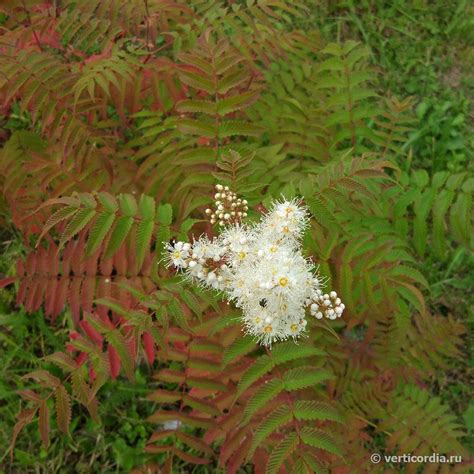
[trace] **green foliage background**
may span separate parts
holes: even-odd
[[[408,191],[399,195],[399,208],[395,210],[403,246],[409,246],[416,256],[415,268],[427,279],[423,291],[428,309],[434,313],[461,321],[467,329],[459,355],[434,377],[428,390],[449,407],[467,431],[461,442],[468,450],[473,446],[474,414],[472,395],[474,377],[472,348],[473,332],[474,258],[469,246],[470,237],[455,223],[457,210],[445,211],[445,200],[452,204],[460,193],[472,193],[474,186],[473,168],[474,140],[472,129],[474,114],[471,100],[474,87],[473,55],[474,13],[467,0],[411,1],[363,0],[365,1],[315,1],[310,15],[298,21],[320,28],[323,41],[359,40],[372,51],[369,62],[378,72],[375,88],[381,96],[411,97],[411,106],[406,110],[407,123],[411,128],[407,140],[400,144],[400,181]],[[14,462],[10,463],[7,452],[0,454],[0,472],[35,472],[54,473],[83,472],[126,472],[154,458],[142,451],[153,429],[143,420],[154,412],[146,399],[148,368],[141,365],[134,385],[122,379],[107,383],[102,392],[100,408],[103,424],[94,423],[82,409],[73,411],[74,438],[54,437],[48,452],[43,448],[36,427],[30,426],[17,443]],[[15,391],[24,384],[20,377],[37,367],[37,359],[63,348],[72,325],[72,317],[63,318],[60,325],[49,325],[40,312],[30,314],[14,307],[13,290],[3,289],[0,293],[0,446],[8,446],[21,403]],[[0,203],[1,244],[0,277],[12,274],[15,261],[24,251],[20,237],[11,225],[4,203]],[[31,116],[15,105],[0,117],[0,141],[13,132],[31,128]],[[260,110],[251,109],[249,114],[255,121],[262,120],[269,129],[266,146],[272,145],[272,124]],[[275,78],[283,77],[294,67],[283,60],[273,65]],[[197,467],[191,472],[214,472],[213,468]],[[276,91],[276,101],[269,100],[268,107],[275,107],[281,99]],[[382,196],[378,196],[382,210],[390,204]],[[444,222],[447,215],[452,215],[448,230]],[[139,128],[128,131],[132,139]],[[376,443],[384,444],[383,437],[376,437]],[[432,221],[426,215],[434,207]],[[359,337],[356,326],[351,337]],[[302,97],[309,92],[301,90]]]

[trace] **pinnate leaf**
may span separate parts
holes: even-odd
[[[57,421],[58,427],[63,433],[68,434],[69,425],[71,420],[71,402],[69,394],[64,386],[61,385],[56,388],[55,393],[55,404]]]

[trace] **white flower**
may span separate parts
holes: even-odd
[[[336,319],[342,315],[345,307],[334,291],[323,295],[314,264],[301,254],[301,237],[307,224],[307,211],[298,200],[276,202],[260,222],[250,226],[234,223],[227,225],[219,236],[211,240],[203,235],[191,245],[180,242],[168,246],[170,264],[185,271],[190,279],[204,286],[223,292],[224,296],[242,310],[244,327],[247,333],[253,335],[265,346],[290,337],[295,339],[303,335],[307,324],[305,317],[306,310],[317,319],[323,318]]]
[[[178,268],[186,268],[188,265],[188,261],[189,255],[190,245],[179,241],[172,244],[167,244],[166,249],[167,247],[168,253],[169,262],[173,265]]]

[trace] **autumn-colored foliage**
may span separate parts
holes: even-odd
[[[380,97],[373,86],[377,73],[367,65],[369,49],[353,41],[326,44],[302,21],[312,2],[254,1],[66,0],[58,2],[10,1],[0,7],[4,19],[0,35],[0,103],[3,111],[15,107],[26,125],[0,140],[0,185],[4,205],[23,240],[24,256],[0,286],[15,285],[16,303],[31,312],[41,309],[52,326],[69,311],[74,327],[64,351],[51,354],[28,376],[33,388],[18,392],[25,401],[12,437],[12,448],[25,425],[37,421],[45,448],[52,436],[71,436],[70,419],[76,403],[85,407],[92,418],[99,420],[100,389],[109,380],[124,376],[133,384],[137,365],[148,364],[151,368],[149,400],[157,409],[147,421],[157,427],[145,450],[161,460],[149,467],[154,472],[172,472],[203,464],[232,473],[249,464],[258,473],[370,472],[375,439],[392,452],[464,454],[460,426],[439,399],[431,397],[425,387],[449,358],[458,356],[465,328],[456,318],[433,314],[423,295],[429,284],[414,263],[430,245],[441,260],[449,242],[470,246],[469,219],[473,192],[464,175],[440,176],[432,182],[411,181],[399,168],[406,156],[401,147],[410,128],[411,101]],[[205,218],[216,181],[226,183],[249,201],[249,219],[257,219],[273,198],[301,196],[313,215],[304,240],[305,253],[315,260],[347,306],[343,318],[331,324],[312,319],[306,335],[298,344],[286,340],[266,350],[242,334],[238,311],[209,292],[189,286],[163,264],[164,242],[218,232]]]

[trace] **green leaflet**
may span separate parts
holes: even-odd
[[[212,416],[217,416],[221,415],[220,410],[214,405],[210,403],[188,395],[184,395],[183,400],[187,405],[194,409],[202,411],[202,412]]]
[[[182,396],[179,392],[161,389],[158,389],[147,395],[147,399],[155,402],[164,403],[174,403],[180,400]]]
[[[158,206],[157,213],[157,218],[159,223],[165,226],[167,226],[171,225],[172,221],[173,211],[172,206],[167,203],[162,205]]]
[[[65,244],[68,241],[72,238],[84,228],[91,220],[95,214],[95,209],[84,208],[79,210],[75,215],[73,219],[69,222],[64,231],[62,235],[60,241],[59,246],[60,250]]]
[[[223,392],[227,391],[227,386],[221,382],[217,380],[213,380],[208,378],[202,377],[189,377],[185,380],[188,386],[208,390],[219,391],[223,391]]]
[[[174,320],[181,328],[191,331],[188,322],[179,302],[173,297],[171,297],[168,302],[168,306],[169,312],[171,316]]]
[[[209,372],[220,372],[220,368],[218,364],[216,364],[214,360],[192,356],[188,358],[188,367]]]
[[[120,247],[124,241],[128,234],[132,226],[134,221],[133,217],[122,216],[117,219],[109,240],[107,247],[104,254],[104,258],[109,258],[113,256]]]
[[[86,207],[92,209],[96,208],[97,204],[97,203],[92,193],[79,193],[78,195],[81,203]]]
[[[270,413],[258,426],[254,434],[248,458],[254,453],[255,449],[265,441],[268,436],[291,421],[292,419],[292,414],[290,408],[286,405],[281,405]]]
[[[250,136],[258,136],[265,130],[261,127],[249,122],[234,120],[229,120],[224,122],[219,126],[218,133],[218,138],[224,138],[229,137],[237,135]]]
[[[298,444],[298,436],[295,432],[291,432],[282,439],[273,449],[270,455],[266,468],[266,474],[278,474],[283,463],[286,459],[296,448]]]
[[[210,138],[214,138],[216,135],[216,129],[214,123],[204,121],[203,119],[199,120],[193,119],[181,119],[178,123],[178,128],[181,132],[185,134],[201,136]]]
[[[119,196],[119,201],[120,209],[123,213],[124,215],[128,217],[133,217],[137,215],[138,209],[136,201],[133,195],[127,194],[123,194]]]
[[[142,220],[136,227],[136,248],[137,268],[139,269],[142,267],[146,254],[150,249],[150,246],[154,228],[154,220]]]
[[[140,201],[138,204],[138,213],[142,219],[151,221],[155,220],[155,206],[156,208],[155,200],[151,197],[144,194],[140,195]]]
[[[306,345],[297,345],[292,341],[286,341],[288,342],[283,342],[276,345],[272,348],[272,356],[273,360],[276,365],[295,360],[302,358],[308,358],[314,356],[322,356],[326,354],[323,350],[313,347]]]
[[[178,103],[176,107],[179,112],[199,113],[203,113],[213,115],[216,113],[216,105],[214,102],[207,100],[185,100]]]
[[[233,112],[240,110],[249,106],[253,102],[257,99],[259,93],[256,91],[249,91],[242,94],[234,95],[228,98],[222,99],[217,102],[217,113],[222,116],[226,115]]]
[[[225,94],[231,89],[239,85],[248,80],[248,73],[245,69],[241,69],[227,75],[219,81],[218,86],[217,92],[220,94]]]
[[[48,219],[38,239],[38,244],[42,239],[49,231],[53,227],[60,222],[70,217],[78,211],[78,207],[66,207],[58,210],[53,213]]]
[[[102,243],[106,236],[112,226],[115,219],[115,214],[107,213],[101,213],[96,219],[93,226],[89,232],[86,249],[86,256],[93,254]]]
[[[328,434],[323,431],[318,429],[306,426],[301,429],[301,437],[304,442],[309,445],[317,448],[325,450],[342,458],[342,453],[340,449],[332,438]]]
[[[314,452],[307,451],[302,454],[301,460],[304,464],[304,473],[307,473],[307,465],[312,470],[312,474],[329,474],[329,471],[318,458]]]
[[[127,377],[130,381],[134,381],[135,377],[135,369],[134,356],[130,352],[128,348],[127,343],[124,337],[119,329],[115,330],[109,330],[105,335],[107,342],[113,346],[116,350],[120,358],[121,364],[123,366],[125,373]]]
[[[244,413],[243,423],[248,423],[251,418],[255,413],[266,405],[270,401],[276,397],[285,387],[284,383],[278,378],[275,378],[264,381],[262,384],[252,396],[248,402],[245,408]]]
[[[180,71],[180,78],[182,82],[190,86],[195,88],[204,90],[210,93],[215,92],[215,87],[213,82],[209,79],[201,75],[184,71]]]
[[[100,422],[100,417],[99,417],[97,400],[93,397],[93,393],[85,380],[81,369],[72,372],[71,383],[73,391],[73,394],[79,401],[82,404],[86,407],[94,421]]]
[[[44,358],[45,361],[51,362],[66,372],[70,372],[77,369],[77,364],[67,353],[63,352],[56,352],[49,355]]]
[[[317,369],[313,367],[309,367],[303,366],[304,367],[299,367],[286,371],[283,377],[284,379],[286,389],[290,391],[304,388],[316,385],[329,379],[334,378],[332,374],[324,369]]]
[[[263,355],[255,361],[255,362],[242,376],[240,380],[238,385],[238,389],[236,395],[238,397],[249,387],[257,380],[268,372],[273,368],[273,364],[271,359],[267,355]]]
[[[295,417],[299,420],[329,420],[341,423],[343,422],[342,418],[336,410],[329,404],[312,400],[297,400],[294,405],[294,411]]]
[[[222,360],[223,367],[234,361],[239,357],[243,356],[247,354],[256,348],[256,344],[254,338],[250,336],[246,335],[236,339],[234,343],[225,350]]]

